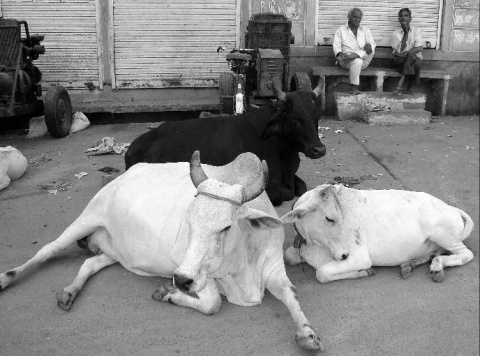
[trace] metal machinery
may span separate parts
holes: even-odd
[[[63,137],[69,134],[72,121],[72,110],[70,98],[66,89],[60,86],[49,87],[44,101],[36,98],[43,96],[40,82],[42,78],[41,72],[33,63],[40,55],[45,53],[45,48],[41,43],[44,39],[44,35],[30,35],[27,22],[0,18],[0,119],[19,117],[45,115],[45,120],[49,133],[55,137]]]
[[[288,90],[288,84],[290,49],[290,44],[294,43],[294,38],[291,33],[291,23],[285,15],[269,13],[254,14],[249,22],[245,36],[246,49],[234,49],[226,56],[231,72],[220,73],[219,81],[220,101],[222,113],[239,114],[268,100],[275,97],[272,86],[273,77],[280,79],[284,91]],[[311,89],[310,79],[306,73],[296,73],[292,76],[290,90]]]

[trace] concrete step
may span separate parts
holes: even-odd
[[[362,92],[358,95],[342,92],[336,92],[334,94],[337,112],[337,116],[339,120],[354,120],[358,121],[362,120],[363,115],[362,113],[366,111],[382,110],[425,109],[426,95],[422,94],[406,95],[408,94],[397,95],[392,92]]]
[[[383,125],[390,124],[418,124],[425,125],[430,123],[431,116],[431,112],[421,109],[405,109],[401,110],[381,111],[364,111],[362,118],[366,123],[371,124]]]

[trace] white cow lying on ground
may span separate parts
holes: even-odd
[[[19,150],[11,146],[5,147],[0,147],[0,191],[8,187],[11,181],[18,179],[23,175],[28,165],[27,159],[25,158]]]
[[[430,268],[433,281],[440,282],[444,277],[443,268],[447,266],[457,266],[465,264],[473,259],[473,253],[461,242],[469,236],[473,229],[472,219],[462,210],[448,205],[440,200],[426,193],[395,190],[359,190],[347,188],[342,185],[331,185],[325,184],[307,192],[298,199],[292,210],[281,218],[284,223],[294,223],[298,233],[294,245],[286,250],[284,257],[287,264],[293,265],[305,261],[316,269],[316,277],[322,283],[340,279],[364,277],[374,274],[370,266],[401,266],[401,275],[405,278],[409,277],[414,267],[433,259]],[[446,250],[452,254],[448,256],[441,255]]]
[[[231,303],[246,306],[260,304],[266,288],[288,308],[297,327],[296,342],[301,348],[317,351],[322,349],[321,343],[301,309],[295,288],[287,277],[283,257],[284,229],[264,190],[269,177],[267,165],[251,153],[240,154],[232,163],[219,167],[204,165],[205,172],[200,165],[199,152],[194,152],[189,168],[189,163],[148,164],[139,163],[107,185],[93,198],[82,213],[64,232],[58,239],[46,245],[31,259],[21,266],[0,275],[0,290],[43,262],[58,254],[75,241],[86,243],[95,256],[86,260],[74,281],[57,294],[58,306],[67,311],[88,278],[103,268],[118,262],[130,271],[145,276],[173,277],[173,284],[159,287],[152,297],[158,300],[192,308],[206,314],[216,313],[221,307],[220,293],[225,294]]]

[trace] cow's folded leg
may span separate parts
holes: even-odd
[[[322,283],[324,283],[336,280],[347,279],[352,279],[366,277],[371,276],[376,274],[372,267],[367,269],[359,270],[350,272],[340,273],[339,273],[332,275],[325,274],[325,272],[323,271],[319,273],[317,269],[316,276],[317,280]]]
[[[307,192],[307,186],[305,182],[300,178],[296,175],[294,177],[294,192],[296,196],[300,196]]]
[[[400,265],[400,272],[401,276],[405,279],[410,277],[413,271],[413,269],[432,260],[435,257],[439,255],[446,250],[440,248],[440,249],[433,253],[423,256],[404,262]]]
[[[78,293],[82,288],[86,282],[88,278],[102,269],[117,262],[104,254],[100,254],[87,259],[85,261],[81,267],[76,277],[72,283],[61,291],[57,292],[57,303],[60,308],[66,311],[70,309]]]
[[[375,274],[374,270],[371,268],[372,264],[370,260],[367,258],[363,260],[354,260],[348,259],[344,261],[332,261],[328,263],[316,267],[316,277],[319,282],[324,283],[336,280],[347,279],[359,278],[363,277],[367,277]]]
[[[199,311],[205,314],[214,314],[218,312],[221,306],[221,298],[215,280],[208,278],[206,287],[201,291],[196,293],[198,298],[189,295],[181,291],[171,283],[161,286],[153,293],[152,297],[153,299],[165,302],[169,302],[178,306],[188,307]]]
[[[436,256],[431,263],[430,268],[432,279],[436,282],[440,282],[444,279],[444,274],[443,267],[458,266],[463,265],[467,263],[473,259],[473,255],[472,251],[467,248],[463,243],[457,241],[452,247],[441,246],[451,252],[451,255],[445,256],[444,255]]]
[[[284,303],[288,309],[293,319],[297,329],[295,340],[298,346],[303,349],[311,351],[322,351],[324,348],[320,340],[302,311],[298,300],[298,296],[295,288],[288,278],[285,271],[284,266],[278,268],[269,275],[266,284],[267,289],[278,299]]]

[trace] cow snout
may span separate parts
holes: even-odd
[[[178,288],[182,291],[185,292],[189,292],[191,287],[192,286],[194,282],[193,279],[176,274],[174,274],[174,282],[177,287]]]
[[[324,145],[320,146],[314,146],[311,150],[309,157],[310,158],[315,159],[323,157],[326,153],[326,149]]]

